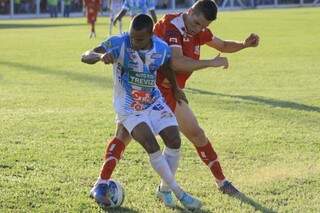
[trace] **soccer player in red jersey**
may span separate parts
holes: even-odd
[[[182,90],[185,86],[186,82],[193,72],[200,69],[210,67],[221,67],[228,68],[228,60],[224,57],[220,57],[220,54],[211,60],[199,60],[200,54],[200,46],[207,45],[221,52],[230,53],[236,52],[245,48],[258,46],[259,42],[259,36],[252,33],[242,42],[221,39],[213,35],[211,31],[207,28],[211,22],[215,20],[217,15],[217,6],[212,0],[198,0],[190,9],[184,13],[174,14],[166,14],[155,26],[154,33],[165,41],[171,46],[173,55],[172,62],[172,66],[176,68],[176,76],[178,84]],[[180,130],[194,145],[200,158],[209,168],[220,191],[232,196],[237,195],[239,192],[224,175],[217,155],[211,143],[197,121],[196,117],[188,104],[182,101],[178,105],[173,97],[171,86],[165,77],[158,71],[157,81],[157,85],[165,98],[167,103],[175,114],[177,118]],[[116,137],[111,140],[106,149],[105,156],[105,161],[100,172],[100,177],[97,182],[105,179],[109,179],[115,167],[131,137],[120,124],[117,126]],[[173,173],[175,173],[178,166],[178,162],[180,157],[180,151],[165,147],[163,152],[168,162]],[[172,194],[164,182],[161,183],[157,191],[157,196],[168,206],[173,206]]]
[[[95,37],[96,37],[95,28],[95,23],[97,19],[97,15],[100,10],[100,0],[83,0],[83,3],[87,18],[87,21],[91,26],[90,38]]]

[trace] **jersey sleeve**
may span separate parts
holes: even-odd
[[[148,0],[147,2],[147,6],[148,10],[155,10],[155,1],[153,0]]]
[[[100,46],[104,48],[107,53],[111,53],[114,59],[117,60],[119,58],[121,45],[121,38],[120,38],[116,36],[113,36],[109,38],[101,43]]]
[[[207,28],[205,28],[205,30],[200,33],[200,45],[206,44],[208,42],[212,41],[214,37],[213,33]]]

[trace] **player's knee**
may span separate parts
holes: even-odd
[[[125,146],[126,146],[130,143],[131,139],[131,137],[129,136],[118,136],[117,134],[116,138],[120,140],[124,145]]]
[[[160,151],[160,145],[159,147],[158,143],[146,143],[144,146],[145,149],[148,154],[154,153],[158,151]]]
[[[122,128],[121,128],[117,130],[116,134],[116,138],[120,140],[125,146],[127,146],[131,140],[131,136],[126,129]]]
[[[175,134],[174,134],[169,137],[167,142],[166,145],[168,147],[172,149],[179,149],[181,145],[181,139],[179,133]]]

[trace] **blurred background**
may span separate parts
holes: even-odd
[[[74,16],[73,17],[83,16],[83,4],[82,0],[0,0],[0,18],[23,18],[42,17],[46,17],[50,16],[50,9],[57,10],[57,16],[64,17]],[[237,10],[241,9],[254,8],[284,7],[319,6],[320,4],[320,0],[216,0],[217,3],[221,9],[231,10],[235,9]],[[156,0],[156,10],[178,10],[182,8],[186,8],[191,6],[196,0]],[[108,11],[107,4],[108,0],[101,0],[102,15],[108,15]]]

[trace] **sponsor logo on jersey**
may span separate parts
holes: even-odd
[[[154,87],[156,82],[155,75],[150,74],[141,72],[137,72],[130,70],[129,71],[129,82],[130,84],[138,86],[143,88]]]
[[[132,96],[133,101],[131,105],[132,108],[137,111],[143,110],[146,106],[144,105],[152,104],[154,101],[150,93],[142,90],[132,90],[131,94]]]

